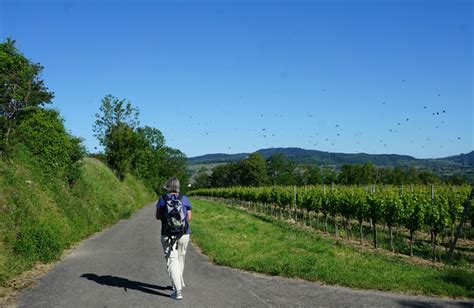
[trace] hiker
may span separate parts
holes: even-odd
[[[165,256],[168,274],[171,279],[174,291],[170,296],[176,300],[182,299],[182,288],[185,286],[183,278],[183,274],[185,262],[185,256],[190,236],[190,230],[188,222],[192,219],[192,206],[188,199],[185,195],[180,194],[180,183],[177,178],[173,177],[169,179],[164,187],[168,193],[161,196],[157,204],[156,219],[161,220],[162,227],[161,230],[161,242]]]

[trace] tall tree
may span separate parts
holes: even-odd
[[[295,171],[296,166],[294,162],[288,159],[282,154],[278,153],[273,155],[267,159],[268,173],[270,180],[273,185],[295,185],[297,181]]]
[[[133,130],[139,127],[139,112],[138,108],[132,107],[131,103],[124,99],[120,99],[111,95],[107,95],[102,99],[99,113],[96,113],[96,120],[93,127],[94,136],[98,138],[99,142],[104,146],[106,145],[106,138],[113,128],[120,126],[126,125]]]
[[[21,111],[28,107],[41,106],[51,102],[54,97],[54,93],[48,90],[40,76],[43,68],[39,63],[34,63],[27,59],[15,46],[16,42],[8,38],[4,43],[0,44],[0,120],[1,130],[5,144],[8,144],[10,134],[15,125],[18,116]]]
[[[104,139],[105,143],[105,151],[107,163],[116,173],[121,180],[125,177],[126,173],[131,171],[132,163],[135,159],[137,146],[139,140],[138,135],[133,129],[126,124],[120,124],[107,130],[107,134]]]
[[[201,168],[198,172],[194,178],[194,182],[193,187],[196,189],[204,188],[208,188],[211,187],[211,176],[209,175],[209,171],[205,167],[201,167]]]
[[[256,153],[251,153],[249,157],[241,161],[240,164],[241,173],[240,178],[240,184],[243,186],[260,186],[264,185],[268,183],[267,168],[266,162],[260,154]]]

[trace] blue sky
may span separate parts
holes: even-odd
[[[448,156],[473,151],[473,1],[465,1],[217,1],[17,1],[0,0],[0,39],[14,37],[20,50],[29,58],[45,67],[43,77],[48,87],[56,93],[52,107],[59,109],[72,133],[83,138],[88,150],[99,146],[91,131],[102,98],[108,94],[130,100],[141,112],[140,123],[161,129],[169,146],[178,148],[190,157],[210,153],[230,153],[249,152],[268,147],[297,147],[333,152],[356,153],[391,153],[411,155],[420,158]]]

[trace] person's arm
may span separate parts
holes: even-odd
[[[163,204],[164,201],[163,201],[161,197],[160,197],[159,201],[157,203],[156,208],[156,212],[155,216],[157,220],[161,220],[161,213],[160,208]]]
[[[192,206],[187,196],[183,196],[182,201],[183,199],[184,204],[186,207],[186,219],[188,222],[191,221],[192,217]]]

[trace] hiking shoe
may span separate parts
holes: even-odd
[[[181,292],[182,291],[176,291],[174,292],[169,296],[174,299],[179,300],[183,298]]]

